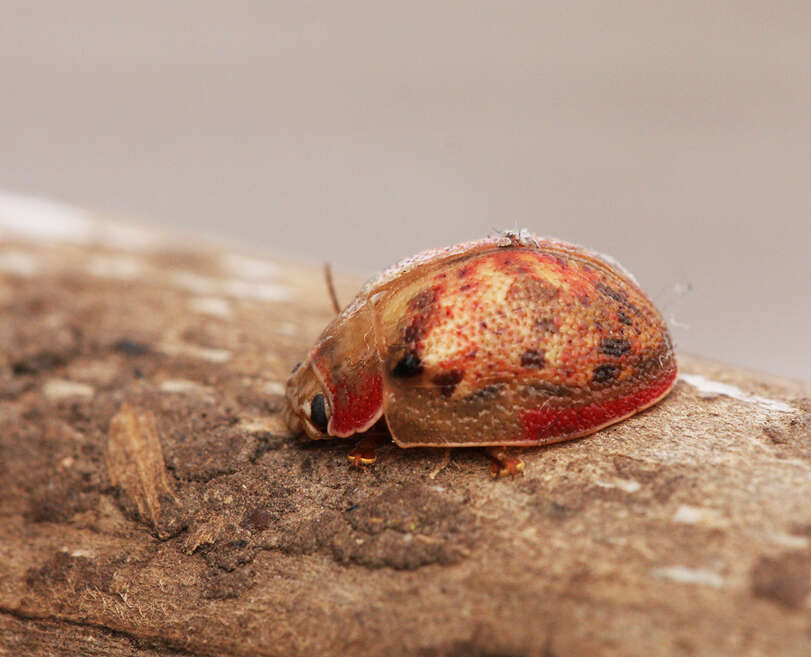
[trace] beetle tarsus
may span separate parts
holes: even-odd
[[[496,478],[500,478],[504,476],[511,476],[523,474],[524,463],[513,451],[508,448],[500,446],[493,446],[485,448],[492,460],[491,477]]]
[[[347,457],[351,465],[355,467],[361,467],[375,463],[377,459],[376,452],[376,448],[381,444],[381,437],[376,435],[369,435],[363,437],[354,447]]]

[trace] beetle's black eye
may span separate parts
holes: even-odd
[[[291,374],[295,373],[300,367],[302,364],[302,362],[298,362],[293,368],[291,372]]]
[[[328,419],[324,395],[322,394],[316,394],[311,401],[310,410],[311,410],[310,417],[311,422],[317,429],[323,433],[327,432]]]

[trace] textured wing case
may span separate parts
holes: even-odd
[[[402,446],[539,445],[582,436],[637,412],[661,399],[672,387],[677,371],[667,327],[647,297],[625,274],[584,250],[556,242],[539,242],[538,246],[519,245],[502,248],[491,243],[440,258],[371,291],[369,301],[374,310],[377,349],[381,359],[384,413],[395,441]]]

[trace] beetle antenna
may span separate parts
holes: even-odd
[[[330,263],[326,262],[324,265],[325,280],[331,301],[336,314],[340,314],[341,309],[334,286],[331,267]]]

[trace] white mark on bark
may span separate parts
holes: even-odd
[[[51,379],[44,384],[43,393],[50,401],[58,401],[63,399],[79,397],[80,398],[91,398],[95,393],[94,388],[86,384],[71,381],[62,379]]]
[[[169,393],[184,394],[195,394],[202,395],[206,397],[210,397],[210,390],[206,387],[196,382],[182,379],[167,379],[160,384],[161,391]]]
[[[723,395],[748,403],[757,405],[767,410],[781,412],[790,412],[795,410],[792,406],[781,401],[746,393],[739,388],[735,386],[712,380],[700,375],[681,373],[679,378],[699,390],[700,393],[710,396]]]
[[[95,256],[88,261],[87,270],[91,275],[103,278],[111,278],[123,280],[131,280],[143,275],[144,269],[143,264],[135,258],[123,256]]]
[[[224,349],[209,348],[183,343],[163,343],[159,347],[161,351],[171,356],[184,356],[216,363],[223,363],[231,360],[231,352]]]
[[[202,296],[213,296],[224,295],[239,298],[246,298],[264,301],[277,301],[289,298],[290,294],[289,290],[279,284],[251,282],[237,279],[230,279],[222,280],[201,275],[186,271],[177,271],[172,274],[170,281],[176,286]]]
[[[235,254],[225,254],[221,260],[223,268],[231,274],[239,278],[250,279],[254,280],[275,278],[278,272],[278,265],[268,260]]]
[[[716,588],[722,588],[724,584],[724,580],[717,572],[707,569],[693,569],[683,566],[667,566],[669,567],[654,568],[650,572],[653,577],[671,580],[679,583],[704,585]]]
[[[181,270],[172,272],[170,282],[177,287],[201,295],[216,295],[219,291],[219,285],[220,281],[191,272]]]
[[[775,544],[790,549],[803,550],[808,549],[811,544],[809,537],[782,533],[768,535],[769,540]]]
[[[285,385],[279,382],[273,381],[265,383],[262,387],[262,392],[273,395],[285,395]]]
[[[196,297],[189,300],[189,306],[192,311],[197,313],[225,318],[231,316],[231,308],[229,302],[223,298],[208,296],[206,297]]]
[[[288,336],[295,336],[301,334],[301,328],[296,324],[292,322],[283,322],[274,327],[273,327],[275,331],[281,334]]]
[[[71,557],[77,558],[81,557],[88,558],[92,558],[96,555],[92,550],[82,549],[77,549],[71,550],[64,546],[61,550],[62,552],[70,554]]]
[[[33,276],[39,273],[41,269],[39,261],[31,255],[19,250],[4,250],[0,255],[0,272],[18,276],[29,277]]]
[[[619,489],[627,493],[635,493],[642,487],[636,480],[622,479],[618,478],[609,482],[599,480],[595,482],[597,486],[604,488],[614,488]]]
[[[253,433],[264,432],[268,432],[274,435],[287,436],[292,435],[285,422],[279,416],[269,416],[271,417],[250,418],[242,420],[239,425],[241,429]]]
[[[721,515],[716,509],[701,507],[697,507],[686,505],[681,505],[677,509],[672,518],[673,522],[685,524],[701,525],[711,527],[721,527],[728,525],[728,520]]]
[[[240,298],[246,298],[255,299],[263,301],[278,301],[290,298],[290,292],[284,287],[278,284],[266,283],[256,283],[233,279],[223,282],[223,290],[227,295]]]
[[[144,227],[127,224],[100,221],[97,226],[97,233],[93,238],[107,247],[126,250],[143,250],[155,247],[162,242],[166,242],[166,237],[157,231]]]

